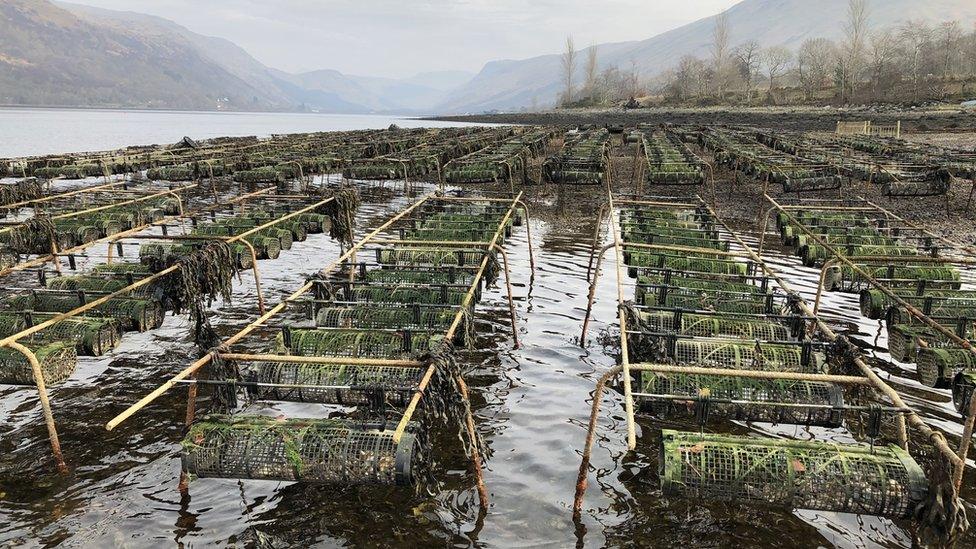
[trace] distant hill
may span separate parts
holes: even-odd
[[[431,112],[433,105],[442,101],[450,91],[474,75],[461,72],[432,73],[401,80],[350,76],[329,70],[295,76],[266,67],[229,40],[201,35],[163,18],[132,12],[106,10],[78,4],[40,0],[1,0],[0,5],[0,104],[23,105],[226,110],[310,110],[339,113],[397,112],[406,114]]]
[[[493,110],[512,110],[537,104],[541,106],[553,105],[560,91],[560,58],[558,54],[516,61],[499,61],[488,63],[475,78],[449,95],[436,109],[442,112],[460,113]],[[745,0],[728,10],[732,45],[755,39],[764,47],[779,45],[796,48],[807,38],[822,37],[836,39],[842,36],[848,0]],[[674,66],[682,56],[689,54],[707,57],[715,17],[709,17],[661,34],[647,40],[596,46],[601,68],[616,66],[628,71],[633,63],[644,77],[654,76]],[[971,28],[976,19],[976,0],[872,0],[871,4],[871,24],[876,27],[888,26],[909,19],[924,19],[935,22],[957,19],[963,22],[963,28]]]
[[[200,53],[192,43],[161,33],[144,33],[92,22],[44,0],[4,0],[0,5],[0,103],[10,104],[212,109],[223,103],[238,109],[287,108],[292,106],[272,92],[241,79]]]

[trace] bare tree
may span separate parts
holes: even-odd
[[[754,40],[750,40],[740,45],[733,50],[733,55],[738,63],[740,74],[744,82],[747,96],[747,101],[751,101],[754,77],[759,71],[761,60],[761,48],[758,42]]]
[[[640,80],[640,72],[638,68],[636,60],[632,59],[630,71],[628,75],[628,94],[632,99],[643,95],[643,92]]]
[[[674,72],[673,80],[668,88],[668,95],[673,98],[679,100],[687,100],[698,92],[698,85],[701,76],[705,71],[705,66],[704,62],[694,56],[686,55],[680,59],[677,67]]]
[[[880,99],[891,89],[896,81],[900,79],[900,75],[894,69],[894,61],[898,52],[898,41],[891,29],[884,29],[871,35],[869,52],[871,59],[871,83],[873,87],[873,94],[875,99]]]
[[[976,23],[974,23],[974,28],[968,40],[968,51],[966,55],[970,62],[969,75],[972,76],[976,76]]]
[[[595,100],[597,94],[596,89],[598,73],[598,67],[597,46],[593,45],[587,50],[587,57],[585,67],[585,92],[588,97]]]
[[[730,32],[729,21],[727,12],[723,12],[715,17],[715,23],[712,35],[713,40],[711,45],[712,63],[712,69],[715,79],[715,85],[716,91],[719,97],[723,97],[725,93],[728,83],[727,78],[729,70],[729,50]]]
[[[869,29],[869,7],[868,0],[849,0],[848,9],[848,18],[844,27],[845,39],[843,48],[844,52],[843,68],[844,94],[852,99],[856,92],[860,76],[867,36]]]
[[[913,91],[913,100],[918,101],[920,97],[921,70],[924,59],[924,52],[931,39],[932,31],[924,21],[908,21],[900,28],[899,36],[904,45],[906,58],[910,68]]]
[[[561,58],[564,80],[564,91],[563,104],[568,104],[573,101],[574,93],[574,77],[576,70],[578,52],[576,51],[573,37],[571,35],[566,37],[566,48]]]
[[[833,61],[836,56],[836,45],[828,39],[823,38],[807,39],[801,46],[798,52],[797,59],[800,83],[804,90],[806,96],[809,100],[815,93],[821,90],[824,86],[828,85]]]
[[[939,45],[942,52],[942,78],[944,83],[949,81],[953,71],[953,64],[962,34],[958,21],[948,21],[941,24],[938,29],[939,39]]]
[[[775,79],[785,73],[793,59],[793,55],[792,51],[785,47],[779,46],[774,46],[763,51],[763,61],[770,83],[770,94],[775,89]]]

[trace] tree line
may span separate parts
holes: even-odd
[[[976,95],[976,25],[969,27],[958,21],[946,21],[935,25],[923,20],[909,20],[893,27],[873,28],[869,0],[849,0],[842,37],[838,40],[823,38],[806,39],[796,50],[781,46],[762,47],[755,39],[734,45],[730,42],[731,30],[727,13],[715,17],[708,56],[686,55],[673,68],[647,81],[642,79],[634,62],[628,71],[613,67],[598,71],[597,47],[587,49],[582,82],[575,82],[580,57],[570,36],[562,56],[563,90],[560,100],[561,105],[592,105],[616,103],[636,97],[654,95],[658,101],[674,104],[839,104],[885,102],[916,102],[971,97],[966,94]]]

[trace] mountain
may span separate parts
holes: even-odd
[[[745,0],[727,10],[732,45],[755,39],[764,47],[782,45],[796,49],[806,38],[823,37],[838,39],[842,37],[848,0]],[[534,102],[541,106],[553,104],[561,89],[560,55],[556,54],[515,61],[500,61],[488,63],[476,77],[450,94],[436,109],[442,112],[459,113],[492,110],[511,110],[532,106]],[[642,41],[597,45],[600,69],[612,66],[628,71],[633,64],[644,76],[653,76],[673,67],[683,55],[708,56],[715,17],[708,17]],[[976,0],[873,0],[870,4],[871,13],[870,24],[876,28],[897,24],[907,19],[922,19],[934,22],[959,19],[967,29],[976,21]],[[585,49],[579,59],[586,59]]]
[[[280,97],[233,74],[198,51],[191,43],[159,33],[143,33],[91,22],[45,0],[4,0],[0,5],[0,103],[9,104],[214,109],[220,104],[239,109],[289,108]]]
[[[133,12],[108,10],[72,3],[41,0],[1,0],[0,5],[0,104],[47,106],[83,106],[139,108],[258,110],[311,110],[335,113],[393,112],[406,114],[428,113],[454,89],[474,75],[461,72],[428,73],[401,80],[371,77],[349,76],[330,70],[294,75],[267,67],[229,40],[197,34],[167,19]]]

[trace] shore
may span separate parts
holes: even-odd
[[[766,108],[645,108],[629,110],[619,109],[570,109],[532,113],[525,112],[440,116],[429,117],[424,120],[453,122],[570,126],[590,124],[633,126],[640,123],[656,125],[667,124],[718,124],[751,125],[783,130],[804,131],[833,131],[838,121],[869,120],[878,125],[894,124],[901,120],[903,132],[976,132],[976,111],[950,110],[907,110],[888,107],[870,107],[845,109],[824,107]]]

